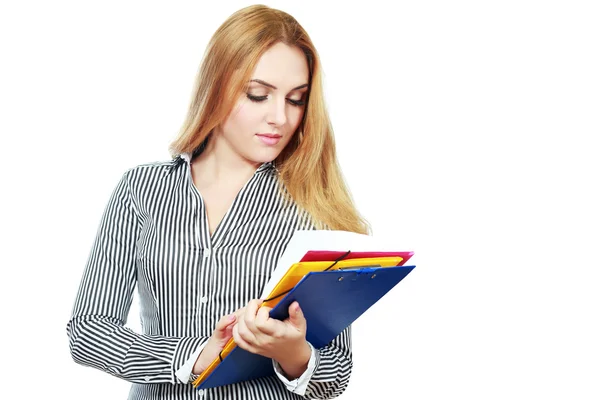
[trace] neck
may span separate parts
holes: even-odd
[[[260,163],[251,162],[241,157],[230,148],[219,135],[213,134],[202,153],[193,160],[193,166],[201,169],[202,173],[197,175],[205,184],[209,184],[229,182],[245,182],[254,174]]]

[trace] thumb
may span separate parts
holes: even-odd
[[[290,321],[294,326],[298,328],[302,328],[305,326],[306,322],[303,312],[299,305],[297,301],[294,301],[290,306],[288,310],[289,312],[289,317]]]

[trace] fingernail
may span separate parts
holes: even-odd
[[[230,322],[231,321],[235,320],[236,317],[235,314],[231,314],[229,317]]]

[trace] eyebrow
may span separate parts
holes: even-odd
[[[277,87],[260,79],[253,79],[249,81],[252,82],[256,82],[260,84],[271,88],[277,90]],[[292,91],[301,89],[305,87],[308,87],[308,84],[303,84],[292,89]]]

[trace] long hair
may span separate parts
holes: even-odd
[[[311,39],[299,23],[290,14],[262,5],[253,5],[235,12],[218,28],[208,44],[195,84],[192,100],[185,120],[178,136],[170,146],[172,154],[192,153],[198,149],[215,127],[224,122],[250,79],[256,65],[264,52],[278,42],[297,47],[305,54],[309,71],[309,87],[304,117],[289,143],[274,161],[279,174],[279,180],[286,199],[295,202],[299,208],[307,212],[317,228],[349,231],[368,234],[370,230],[369,225],[357,211],[340,170],[336,154],[333,131],[324,100],[320,60]]]

